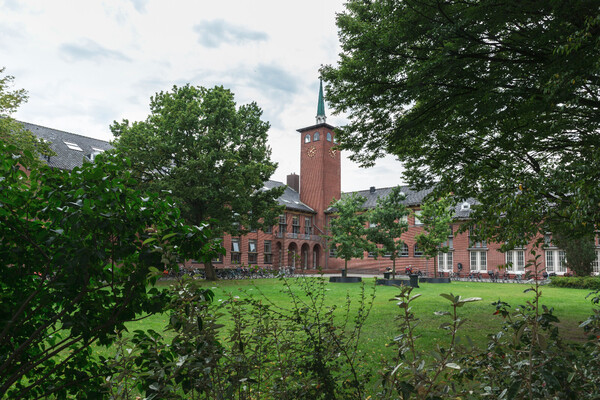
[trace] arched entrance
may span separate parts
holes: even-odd
[[[297,264],[298,254],[298,248],[297,243],[293,242],[291,243],[290,243],[287,250],[288,254],[287,266],[291,267],[296,268]]]
[[[301,252],[301,268],[305,270],[309,268],[309,253],[310,249],[309,245],[305,243],[305,244],[302,245]]]
[[[315,244],[313,248],[312,261],[312,267],[313,269],[317,269],[318,267],[322,266],[321,260],[321,256],[322,252],[321,247],[319,244]]]

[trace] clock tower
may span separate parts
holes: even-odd
[[[301,141],[300,190],[300,200],[317,212],[315,223],[320,230],[325,230],[325,216],[324,212],[329,206],[333,198],[340,199],[341,189],[341,161],[340,152],[337,148],[334,127],[326,123],[325,111],[322,82],[320,84],[316,120],[316,124],[305,128],[298,129]]]

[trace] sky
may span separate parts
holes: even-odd
[[[0,67],[5,67],[5,74],[15,76],[14,88],[24,88],[30,97],[13,116],[18,120],[109,141],[113,138],[109,128],[114,121],[140,121],[148,117],[150,97],[156,93],[187,84],[208,87],[221,85],[232,90],[238,105],[256,102],[263,111],[263,119],[270,122],[269,142],[273,159],[279,166],[272,179],[285,182],[287,174],[300,172],[300,134],[297,129],[314,125],[317,108],[320,65],[336,65],[340,51],[334,17],[344,9],[344,0],[223,0],[217,1],[195,0],[0,0]],[[342,192],[364,190],[372,186],[390,187],[401,183],[401,165],[392,155],[382,160],[373,168],[365,169],[347,159],[347,154],[342,153]],[[326,103],[327,124],[343,126],[347,121],[343,115],[333,115]]]

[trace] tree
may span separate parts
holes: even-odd
[[[139,179],[140,187],[159,193],[169,192],[178,203],[185,219],[192,225],[208,223],[217,238],[225,233],[233,235],[243,234],[252,229],[272,225],[280,210],[276,203],[284,188],[265,189],[264,184],[276,169],[276,164],[270,161],[271,150],[267,145],[268,123],[261,120],[262,110],[254,103],[237,107],[232,92],[218,86],[211,89],[187,85],[182,87],[174,86],[170,92],[160,92],[151,98],[150,114],[145,121],[130,123],[126,120],[115,123],[110,127],[116,139],[114,144],[118,153],[130,159],[135,176]],[[205,264],[207,279],[216,280],[216,274],[212,263],[209,259]]]
[[[328,238],[330,245],[335,247],[336,257],[344,260],[344,269],[342,273],[344,277],[347,275],[347,262],[353,258],[364,258],[364,252],[373,250],[373,245],[367,238],[367,231],[366,224],[368,220],[368,214],[363,212],[362,207],[365,201],[365,198],[354,193],[344,196],[339,200],[333,201],[331,205],[336,213],[334,217],[330,220],[329,227],[330,234]]]
[[[29,163],[31,156],[22,157],[16,156],[22,150],[0,143],[0,398],[97,398],[105,379],[112,374],[103,359],[94,354],[92,346],[110,346],[115,340],[117,331],[125,329],[125,323],[163,310],[169,301],[166,291],[150,287],[165,268],[176,268],[179,260],[187,256],[202,259],[214,256],[207,249],[209,239],[207,227],[194,227],[184,224],[176,207],[152,194],[129,188],[131,178],[123,171],[129,167],[116,157],[98,156],[95,163],[87,163],[71,172],[43,167],[39,169]],[[23,167],[30,168],[29,179]]]
[[[371,223],[367,235],[368,239],[372,242],[383,246],[376,251],[380,254],[389,254],[392,261],[392,278],[395,278],[396,270],[396,260],[398,253],[404,246],[404,242],[400,239],[401,235],[408,230],[408,224],[406,218],[410,212],[403,203],[406,197],[399,186],[393,188],[387,196],[378,198],[376,207],[369,212],[368,217]]]
[[[523,240],[523,232],[530,239],[546,231],[571,231],[581,237],[591,234],[600,221],[600,189],[597,184],[600,174],[600,120],[598,112],[600,105],[600,4],[596,1],[499,1],[378,0],[370,1],[350,0],[337,19],[342,50],[339,65],[324,67],[321,72],[326,84],[328,102],[336,112],[349,113],[350,123],[337,132],[341,148],[354,152],[352,158],[368,166],[387,151],[393,153],[405,164],[407,181],[417,187],[435,186],[437,196],[453,192],[458,199],[476,198],[483,206],[474,208],[472,220],[488,238],[514,245]]]
[[[573,238],[563,234],[556,234],[552,236],[553,244],[565,251],[566,266],[578,276],[590,276],[593,270],[593,263],[596,259],[596,249],[593,236],[580,238],[578,237]]]
[[[8,75],[0,77],[0,141],[13,145],[20,150],[21,156],[28,154],[31,158],[29,162],[31,164],[41,165],[41,161],[38,156],[52,156],[56,154],[50,149],[49,144],[38,138],[32,133],[26,130],[21,123],[14,120],[11,116],[18,108],[22,103],[27,101],[27,93],[22,89],[12,90],[11,88],[15,77]],[[4,73],[5,69],[0,67],[0,74]]]
[[[437,270],[435,262],[436,256],[441,252],[446,252],[449,250],[448,246],[440,246],[447,241],[451,231],[450,226],[454,217],[453,199],[449,197],[445,197],[436,200],[428,199],[421,206],[421,213],[418,217],[423,224],[424,228],[424,232],[417,234],[415,238],[417,244],[427,259],[434,258],[434,277],[437,277]]]

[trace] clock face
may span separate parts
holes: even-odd
[[[329,155],[333,158],[335,158],[337,151],[338,150],[334,148],[330,148],[329,151]]]
[[[315,146],[311,146],[307,151],[307,155],[312,158],[313,157],[315,156],[317,150]]]

